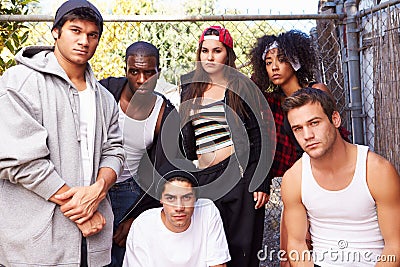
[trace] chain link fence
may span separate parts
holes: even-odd
[[[358,43],[358,68],[362,99],[360,114],[354,112],[354,91],[358,90],[353,86],[350,61],[355,59],[349,57],[349,46],[346,8],[343,1],[326,1],[319,14],[311,15],[219,15],[184,17],[158,16],[104,16],[105,20],[104,32],[95,56],[91,61],[92,66],[98,79],[110,76],[124,76],[124,56],[126,47],[135,41],[144,40],[152,43],[160,49],[162,73],[163,78],[169,83],[177,85],[181,75],[193,69],[198,39],[205,27],[212,25],[221,25],[229,29],[235,41],[235,51],[238,56],[237,65],[240,71],[250,76],[252,71],[248,58],[249,51],[256,43],[256,39],[266,34],[276,34],[293,29],[301,30],[309,34],[313,39],[320,58],[320,71],[317,75],[318,80],[327,84],[333,93],[344,121],[344,126],[352,132],[361,131],[365,144],[391,161],[399,169],[399,134],[398,130],[400,110],[399,105],[400,94],[399,89],[400,60],[399,55],[399,0],[386,2],[372,8],[367,7],[363,0],[358,7],[364,6],[363,10],[356,10],[355,17],[357,25]],[[280,178],[275,178],[273,184],[271,198],[266,207],[264,243],[269,249],[260,254],[262,262],[261,266],[279,266],[277,255],[279,248],[279,225],[282,203],[280,199]],[[14,19],[24,21],[29,30],[28,44],[43,45],[53,45],[53,40],[50,31],[52,24],[52,16],[22,16]],[[361,119],[363,127],[359,129],[354,129],[354,119]],[[0,16],[0,21],[11,21],[8,17]],[[2,57],[12,57],[3,50]]]
[[[360,51],[362,66],[361,76],[365,115],[366,137],[366,143],[379,154],[387,158],[400,170],[400,147],[399,149],[400,139],[399,129],[400,121],[400,51],[400,13],[399,4],[391,6],[383,3],[382,8],[371,8],[360,11]]]

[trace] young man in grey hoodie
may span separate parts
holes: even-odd
[[[109,201],[106,197],[108,191],[120,173],[125,158],[122,143],[122,138],[118,124],[118,109],[114,98],[96,80],[88,62],[95,52],[102,32],[103,22],[102,16],[95,6],[84,0],[69,0],[61,5],[57,11],[52,32],[55,42],[55,47],[26,47],[15,56],[18,65],[7,70],[0,79],[0,227],[0,265],[12,266],[104,266],[110,262],[113,216]]]

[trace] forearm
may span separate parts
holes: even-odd
[[[290,262],[290,266],[295,267],[313,267],[314,265],[312,258],[311,252],[308,248],[306,243],[305,240],[294,241],[288,240],[287,253],[287,257]]]
[[[111,188],[116,181],[117,177],[117,175],[113,169],[112,168],[102,167],[104,168],[100,168],[97,176],[96,183],[102,184],[101,185],[101,193],[105,196],[110,188]]]
[[[385,246],[380,257],[379,256],[379,261],[377,262],[376,267],[387,266],[387,267],[392,266],[396,266],[396,267],[400,266],[400,246],[385,244]]]

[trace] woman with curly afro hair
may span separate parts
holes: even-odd
[[[278,35],[266,35],[258,39],[256,45],[251,51],[250,58],[253,69],[252,79],[257,85],[263,93],[267,100],[273,113],[276,126],[276,133],[277,143],[275,159],[270,171],[271,177],[281,177],[286,170],[290,168],[303,152],[296,141],[288,124],[285,127],[285,116],[281,106],[282,101],[296,91],[304,87],[314,87],[326,91],[330,91],[325,84],[315,82],[315,76],[318,66],[317,57],[310,38],[307,34],[297,30],[292,30]]]
[[[264,91],[282,92],[287,96],[301,88],[309,86],[310,83],[315,81],[315,74],[318,69],[318,63],[316,54],[310,37],[306,34],[297,30],[293,30],[282,33],[277,36],[273,35],[266,35],[258,39],[257,44],[251,51],[251,62],[254,72],[252,77],[255,83]],[[329,90],[324,84],[314,84],[315,88],[323,90]]]

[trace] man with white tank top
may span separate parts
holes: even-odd
[[[394,166],[385,159],[370,150],[366,146],[350,144],[341,138],[338,129],[342,122],[333,98],[321,90],[309,88],[305,88],[296,92],[282,104],[295,137],[305,153],[283,176],[281,191],[284,205],[283,220],[285,221],[288,240],[287,258],[293,266],[400,266],[400,177]],[[309,226],[313,250],[308,250],[305,238]]]
[[[171,115],[178,114],[171,102],[162,95],[154,92],[160,70],[159,63],[159,50],[153,45],[143,41],[132,43],[126,50],[125,63],[126,77],[109,77],[100,81],[113,95],[118,104],[119,110],[119,124],[123,134],[123,143],[126,154],[124,169],[114,186],[109,190],[114,216],[114,231],[111,266],[121,266],[125,252],[125,244],[128,232],[134,218],[147,209],[160,206],[159,202],[147,194],[148,189],[141,190],[138,181],[139,165],[143,165],[143,157],[149,159],[149,165],[145,164],[147,169],[157,169],[167,160],[165,154],[164,147],[161,143],[160,129],[164,126],[164,121]],[[136,205],[133,212],[128,220],[124,220],[132,205]],[[149,179],[149,175],[145,175],[140,179]],[[179,120],[168,120],[177,122],[177,129],[179,125]],[[174,139],[173,141],[166,141],[171,144],[176,144]]]

